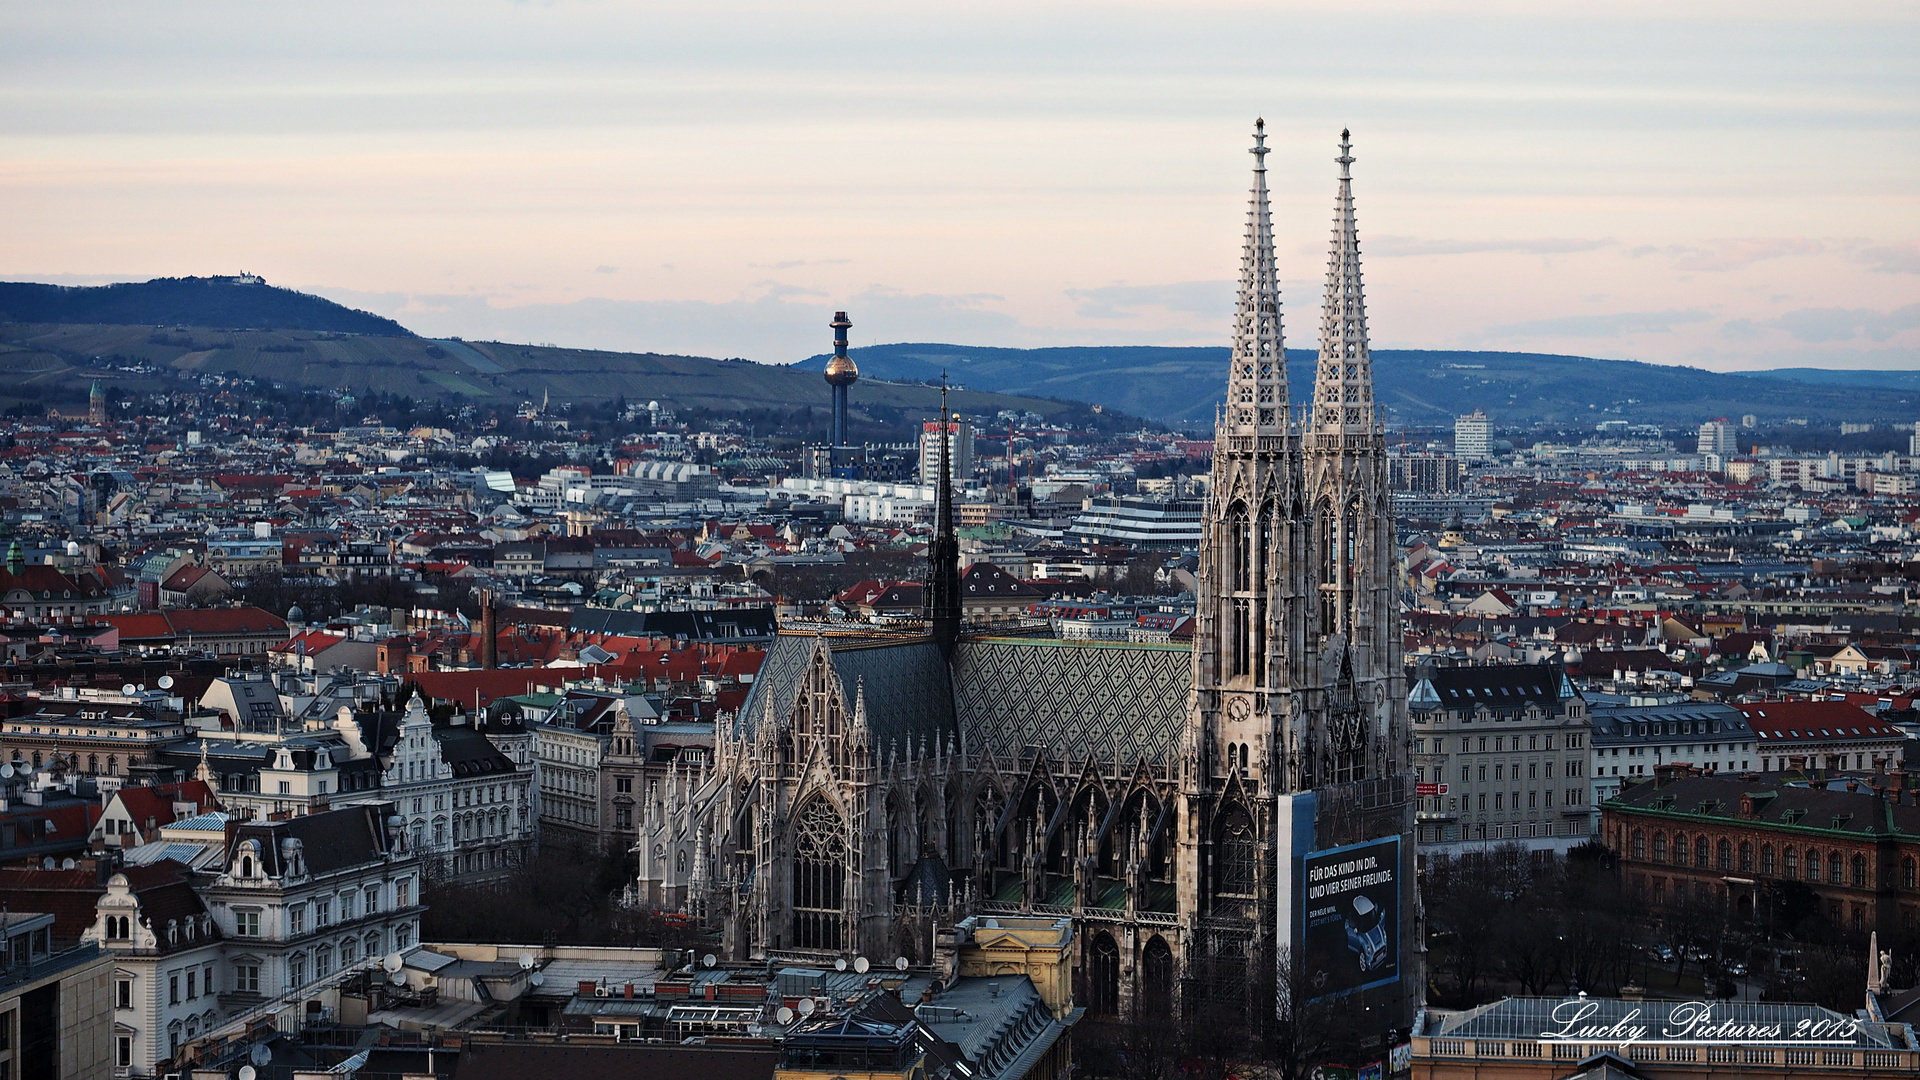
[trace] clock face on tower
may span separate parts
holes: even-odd
[[[1247,698],[1241,697],[1235,697],[1229,700],[1227,707],[1227,716],[1230,721],[1237,723],[1246,721],[1251,713],[1251,705]]]

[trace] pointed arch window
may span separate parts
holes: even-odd
[[[1118,947],[1110,933],[1103,931],[1094,937],[1088,966],[1091,995],[1090,1012],[1096,1016],[1113,1017],[1119,1015],[1119,986],[1120,968]]]
[[[1244,809],[1234,806],[1223,815],[1215,848],[1215,884],[1217,894],[1223,897],[1252,898],[1257,895],[1259,878],[1257,840],[1252,821]]]
[[[839,951],[842,947],[842,922],[849,851],[845,824],[837,810],[822,796],[815,796],[803,808],[795,824],[792,896],[796,947]]]
[[[1173,989],[1174,967],[1171,949],[1161,936],[1154,935],[1143,950],[1142,965],[1142,1011],[1146,1016],[1165,1017],[1173,1015]]]

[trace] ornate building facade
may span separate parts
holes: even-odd
[[[1200,563],[1194,646],[1004,636],[962,622],[948,470],[943,467],[922,632],[782,631],[739,714],[722,722],[712,767],[677,776],[640,808],[638,894],[647,902],[684,909],[721,925],[732,957],[932,959],[941,928],[972,914],[1070,914],[1078,1001],[1097,1017],[1169,1012],[1185,1004],[1267,1011],[1291,942],[1276,893],[1292,888],[1289,839],[1276,836],[1279,800],[1307,791],[1319,795],[1322,848],[1380,835],[1407,835],[1405,863],[1411,865],[1410,746],[1393,580],[1394,540],[1382,418],[1374,407],[1345,132],[1312,405],[1300,410],[1289,399],[1262,130],[1258,127],[1226,401],[1219,414]],[[1408,1023],[1421,978],[1416,966],[1382,1002]],[[1410,911],[1395,940],[1418,941]]]

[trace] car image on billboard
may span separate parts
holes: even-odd
[[[1300,950],[1305,974],[1321,996],[1331,996],[1394,982],[1399,978],[1400,838],[1390,837],[1349,846],[1312,852],[1302,860]]]

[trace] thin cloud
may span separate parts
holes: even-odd
[[[1806,308],[1786,313],[1772,323],[1799,340],[1814,343],[1851,340],[1862,336],[1877,342],[1885,342],[1905,331],[1920,327],[1920,303],[1914,303],[1886,312],[1864,309],[1824,308]]]
[[[1675,261],[1676,267],[1683,270],[1707,272],[1720,272],[1736,270],[1767,260],[1820,254],[1828,250],[1827,242],[1808,238],[1752,238],[1709,241],[1706,247],[1682,249]]]
[[[1878,271],[1896,273],[1911,273],[1920,274],[1920,242],[1886,246],[1875,246],[1862,249],[1855,253],[1856,260]]]
[[[1363,237],[1362,247],[1366,254],[1377,257],[1406,257],[1496,253],[1552,255],[1591,251],[1617,245],[1614,239],[1549,238],[1529,239],[1487,239],[1481,240],[1435,239],[1386,235],[1368,241]]]
[[[1065,294],[1080,304],[1076,312],[1082,317],[1100,319],[1118,319],[1135,318],[1144,309],[1156,308],[1171,312],[1226,318],[1233,309],[1234,281],[1193,281],[1156,285],[1115,285],[1084,289],[1068,289]]]
[[[1494,326],[1483,332],[1483,337],[1501,339],[1537,337],[1577,337],[1584,338],[1617,337],[1627,334],[1669,332],[1676,327],[1706,321],[1713,317],[1707,311],[1670,309],[1666,311],[1566,316]]]

